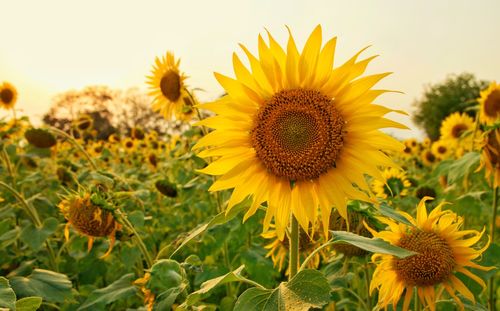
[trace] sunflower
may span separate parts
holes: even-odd
[[[372,183],[372,187],[377,197],[386,199],[389,197],[404,196],[408,194],[408,189],[411,185],[411,184],[407,177],[405,172],[394,168],[387,168],[382,172],[383,181],[379,180],[374,180]]]
[[[430,138],[426,137],[426,139],[425,137],[421,144],[424,148],[428,148],[430,147],[432,142]]]
[[[403,142],[405,146],[410,148],[412,151],[417,152],[419,149],[419,145],[416,139],[412,138],[411,138],[409,139],[408,139]]]
[[[422,304],[431,310],[435,310],[435,304],[442,292],[446,291],[455,301],[462,311],[464,306],[455,293],[458,292],[470,301],[475,302],[474,296],[470,291],[454,273],[458,272],[470,278],[485,288],[485,282],[466,268],[484,270],[490,270],[495,267],[483,267],[473,262],[489,247],[489,240],[481,250],[471,247],[480,240],[486,230],[479,232],[475,230],[460,230],[465,219],[448,210],[442,210],[444,203],[440,204],[428,214],[424,203],[431,198],[425,196],[418,205],[416,219],[404,212],[399,213],[413,225],[398,223],[391,219],[382,217],[378,219],[389,227],[387,231],[377,232],[367,226],[374,237],[381,238],[394,245],[405,248],[418,253],[418,254],[402,259],[397,258],[391,255],[377,254],[372,255],[372,261],[377,265],[370,286],[371,293],[377,288],[379,292],[379,307],[384,308],[392,303],[394,311],[398,302],[404,293],[403,311],[407,311],[415,288]]]
[[[31,128],[24,133],[24,135],[27,141],[32,145],[38,148],[50,148],[56,145],[57,141],[53,134],[48,131],[44,129]]]
[[[500,185],[500,129],[496,129],[485,133],[482,145],[481,164],[478,171],[484,167],[486,172],[485,174],[489,183],[490,181],[490,177],[493,176],[493,190]]]
[[[498,121],[500,117],[500,85],[495,82],[492,82],[487,89],[480,92],[480,96],[479,100],[480,106],[480,122],[490,125]]]
[[[245,67],[237,55],[233,53],[233,61],[236,80],[217,73],[214,75],[227,93],[222,99],[200,106],[218,114],[197,123],[216,129],[201,139],[194,147],[200,157],[217,159],[199,172],[214,175],[223,175],[208,190],[215,191],[234,188],[227,210],[247,197],[252,196],[252,203],[243,220],[254,214],[263,201],[268,204],[264,221],[264,233],[268,230],[273,217],[279,239],[283,239],[292,213],[307,233],[309,225],[318,219],[318,206],[326,236],[332,206],[336,207],[342,216],[346,217],[346,198],[369,201],[369,186],[364,177],[365,173],[377,177],[381,177],[378,165],[396,166],[382,149],[400,152],[404,146],[398,141],[379,131],[380,128],[390,127],[407,128],[399,123],[383,118],[385,114],[394,110],[371,103],[374,99],[387,91],[370,89],[389,73],[371,75],[359,78],[373,57],[358,61],[361,51],[341,66],[333,68],[333,62],[336,38],[330,39],[322,49],[322,27],[316,26],[300,54],[290,33],[286,53],[269,33],[269,45],[259,36],[259,60],[242,45],[250,63],[251,71]],[[209,148],[200,152],[203,147]]]
[[[348,206],[348,222],[346,219],[342,218],[338,211],[334,211],[331,215],[330,224],[330,230],[339,231],[348,231],[364,237],[371,237],[371,233],[363,226],[363,222],[364,223],[374,224],[374,220],[370,218],[364,213],[357,210],[352,210],[351,206]],[[337,252],[343,254],[347,257],[361,257],[365,256],[369,253],[362,249],[350,244],[344,243],[334,244],[332,248]]]
[[[155,65],[153,66],[152,75],[147,77],[148,81],[147,82],[150,86],[151,92],[148,94],[155,97],[152,106],[153,110],[160,113],[165,119],[171,119],[173,114],[180,119],[185,119],[187,115],[183,112],[186,105],[185,99],[190,96],[184,85],[185,75],[179,71],[180,60],[175,60],[173,53],[167,52],[164,57],[155,59]]]
[[[464,113],[456,112],[448,116],[443,120],[441,124],[440,131],[441,136],[440,139],[445,140],[455,145],[458,143],[464,133],[473,130],[474,126],[474,122],[473,118]]]
[[[449,142],[448,142],[444,140],[438,140],[433,143],[431,147],[432,153],[435,155],[438,160],[444,160],[450,157],[453,153],[451,148]]]
[[[108,256],[112,251],[115,241],[115,234],[117,230],[121,229],[121,225],[116,221],[112,213],[108,210],[96,204],[91,198],[90,194],[78,195],[80,194],[74,194],[61,201],[58,206],[61,211],[68,222],[67,222],[64,233],[66,240],[69,240],[69,229],[71,225],[80,233],[88,237],[88,251],[92,249],[93,243],[95,238],[108,236],[110,244],[107,252],[101,258]]]
[[[136,147],[136,141],[130,138],[127,138],[122,141],[123,148],[124,146],[125,151],[129,153],[135,151]]]
[[[12,109],[16,103],[18,96],[18,94],[16,88],[11,84],[7,82],[3,82],[0,86],[0,107],[7,110]]]
[[[431,166],[438,161],[436,156],[431,150],[427,149],[426,151],[425,149],[421,155],[421,158],[423,162],[426,166]]]

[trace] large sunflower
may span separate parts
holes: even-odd
[[[332,206],[336,207],[342,216],[346,217],[346,199],[370,200],[368,184],[365,179],[364,173],[380,178],[379,165],[396,166],[381,150],[401,151],[404,147],[400,142],[379,131],[380,128],[390,127],[407,128],[398,123],[382,117],[393,110],[371,103],[380,95],[388,91],[370,89],[389,73],[376,74],[359,78],[373,57],[358,61],[358,57],[364,49],[342,65],[334,68],[333,64],[336,38],[329,40],[322,49],[322,31],[319,25],[314,29],[300,54],[290,32],[286,52],[269,33],[269,46],[260,35],[258,41],[259,58],[251,54],[245,46],[241,46],[249,60],[251,70],[246,68],[237,55],[233,53],[233,62],[236,79],[216,73],[216,78],[228,94],[221,99],[201,106],[218,114],[198,123],[216,129],[202,138],[194,147],[202,158],[217,158],[200,172],[213,175],[223,175],[211,186],[210,191],[216,191],[235,188],[228,204],[228,210],[248,196],[252,196],[252,203],[243,220],[255,213],[260,204],[267,201],[266,216],[264,220],[264,231],[268,230],[273,217],[279,239],[283,239],[292,212],[306,233],[310,224],[315,222],[319,208],[326,236]],[[210,148],[199,152],[204,147]]]
[[[17,100],[18,94],[16,88],[11,84],[7,82],[3,82],[0,86],[0,107],[5,109],[8,110],[13,108]]]
[[[454,273],[458,272],[470,278],[485,288],[486,286],[483,280],[466,268],[471,268],[483,270],[489,270],[495,268],[481,266],[473,262],[488,248],[489,240],[481,250],[471,247],[480,240],[484,233],[473,230],[460,230],[464,220],[451,211],[442,209],[444,203],[440,204],[428,214],[425,203],[430,197],[424,197],[418,205],[416,219],[404,212],[399,213],[412,224],[411,226],[382,217],[378,219],[388,226],[388,230],[379,232],[367,227],[374,236],[383,239],[392,244],[417,252],[418,254],[402,259],[397,258],[391,255],[379,254],[373,254],[372,261],[377,264],[370,287],[370,292],[379,289],[379,307],[383,308],[393,304],[393,311],[404,293],[403,311],[407,311],[415,288],[421,302],[431,310],[435,310],[436,301],[444,290],[453,298],[459,307],[463,310],[463,304],[456,294],[458,292],[470,301],[475,302],[474,296],[470,291]]]
[[[488,124],[492,124],[496,122],[500,119],[500,85],[493,81],[486,90],[481,91],[479,100],[480,106],[480,122]]]
[[[152,105],[153,110],[159,112],[166,119],[171,119],[173,115],[181,119],[185,119],[186,117],[184,106],[190,101],[189,95],[185,87],[184,82],[186,76],[179,71],[180,60],[175,60],[173,53],[167,52],[164,57],[155,59],[155,65],[153,66],[152,75],[147,77],[148,81],[147,82],[150,86],[151,92],[148,94],[155,97]]]
[[[439,139],[446,140],[455,145],[457,145],[462,136],[465,132],[473,130],[474,126],[474,121],[471,117],[464,113],[455,112],[444,119],[441,124],[440,131],[441,137]]]

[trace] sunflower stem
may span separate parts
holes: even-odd
[[[495,239],[496,219],[497,215],[498,195],[498,188],[500,187],[494,187],[493,192],[492,215],[490,230],[491,242],[495,244]],[[495,275],[494,275],[490,278],[489,283],[489,298],[490,310],[495,310],[496,305],[495,292]]]
[[[299,225],[297,220],[292,213],[291,220],[291,233],[289,237],[290,252],[289,265],[289,280],[291,280],[297,273],[298,268],[299,264],[299,235],[300,237],[299,229]]]
[[[54,127],[48,127],[49,130],[67,139],[85,156],[87,160],[90,164],[93,170],[97,171],[98,169],[96,165],[90,156],[85,150],[74,138],[63,131],[58,129]]]
[[[119,210],[118,215],[119,215],[122,222],[129,231],[131,231],[134,236],[138,246],[142,254],[143,255],[147,265],[147,269],[151,268],[153,264],[153,261],[151,256],[147,248],[142,239],[136,230],[134,226],[123,213]]]

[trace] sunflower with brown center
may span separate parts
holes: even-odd
[[[422,152],[421,157],[422,162],[427,166],[431,166],[435,164],[438,160],[436,156],[431,150],[427,149]]]
[[[499,121],[500,117],[500,85],[495,82],[492,82],[487,89],[480,92],[481,97],[479,98],[480,108],[480,121],[489,125],[493,124]]]
[[[441,140],[436,141],[432,143],[431,150],[438,160],[444,160],[450,157],[453,153],[453,151],[451,147],[449,142],[439,139]]]
[[[405,172],[394,168],[387,168],[382,172],[383,180],[374,180],[372,183],[372,187],[377,197],[386,199],[391,197],[404,196],[408,195],[408,190],[411,184],[407,177]]]
[[[481,170],[484,166],[485,170],[485,176],[489,183],[492,181],[490,179],[493,175],[493,189],[497,188],[500,184],[500,129],[497,129],[486,132],[483,136],[481,159],[481,164],[477,171]]]
[[[150,86],[151,91],[148,95],[155,96],[152,105],[153,110],[160,113],[165,119],[171,119],[174,114],[179,119],[185,120],[187,118],[187,114],[183,112],[184,108],[186,105],[185,98],[189,98],[189,94],[185,87],[184,82],[186,76],[179,71],[180,60],[175,60],[173,53],[168,52],[161,59],[157,57],[155,60],[155,65],[153,66],[152,75],[147,77],[148,81],[147,82]]]
[[[346,218],[346,198],[370,201],[370,187],[365,178],[365,174],[381,177],[378,166],[396,166],[382,150],[400,152],[405,146],[378,129],[388,127],[407,128],[398,123],[382,117],[393,110],[371,103],[380,95],[388,91],[371,89],[374,85],[389,73],[384,73],[360,77],[373,57],[357,60],[364,49],[342,65],[334,67],[336,38],[331,39],[322,48],[322,31],[320,25],[314,29],[300,54],[291,33],[285,51],[269,33],[269,45],[260,35],[258,41],[259,58],[250,53],[246,47],[242,46],[250,64],[250,69],[246,68],[237,55],[233,53],[233,63],[236,79],[216,73],[216,77],[227,93],[222,99],[200,106],[217,114],[197,123],[216,129],[201,139],[193,148],[201,158],[216,158],[200,172],[221,177],[211,186],[210,192],[234,188],[228,204],[228,210],[250,195],[253,201],[243,220],[254,214],[262,202],[268,203],[264,222],[264,232],[268,230],[273,218],[279,239],[283,239],[292,212],[306,233],[317,220],[319,211],[326,236],[332,206],[336,207],[342,216]]]
[[[7,82],[3,82],[0,86],[0,107],[7,110],[11,109],[15,106],[18,96],[18,94],[16,88],[11,84]]]
[[[464,113],[456,112],[451,114],[444,119],[441,124],[440,131],[440,139],[447,141],[453,145],[456,146],[466,133],[472,131],[474,128],[474,122],[473,118]]]
[[[445,203],[440,204],[428,214],[424,202],[432,198],[425,197],[420,202],[417,208],[417,215],[416,219],[404,212],[399,213],[413,225],[407,225],[381,216],[379,220],[388,226],[388,230],[379,232],[367,227],[374,237],[381,238],[392,244],[419,253],[402,259],[387,254],[373,254],[372,261],[377,265],[370,286],[370,293],[377,289],[379,293],[378,307],[384,308],[391,304],[394,311],[400,299],[404,294],[403,311],[408,310],[415,289],[423,305],[434,311],[436,302],[440,297],[441,293],[445,291],[453,298],[462,311],[465,307],[457,296],[456,291],[475,304],[475,297],[459,278],[454,274],[458,272],[470,278],[485,288],[485,282],[466,268],[472,268],[482,270],[490,270],[495,267],[484,267],[473,262],[489,247],[489,240],[482,248],[478,249],[471,247],[480,240],[484,233],[473,230],[461,230],[464,220],[451,211],[441,209]]]
[[[61,211],[68,222],[66,225],[64,233],[66,240],[69,240],[69,230],[70,225],[80,233],[88,237],[88,252],[92,249],[93,243],[95,238],[104,237],[108,236],[110,243],[108,250],[101,258],[108,256],[112,251],[115,241],[115,234],[117,230],[121,229],[121,225],[116,221],[112,213],[108,210],[92,202],[90,194],[86,194],[82,195],[78,194],[74,194],[61,201],[58,206]]]

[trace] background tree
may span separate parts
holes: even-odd
[[[416,110],[413,116],[413,121],[426,132],[429,138],[436,141],[439,137],[439,130],[441,122],[445,117],[452,113],[457,111],[464,112],[467,108],[476,104],[476,100],[479,96],[480,90],[486,87],[488,83],[482,80],[477,80],[473,74],[467,73],[463,73],[458,75],[450,75],[443,82],[432,85],[427,85],[422,98],[414,102]],[[475,112],[467,110],[467,113],[473,116]]]

